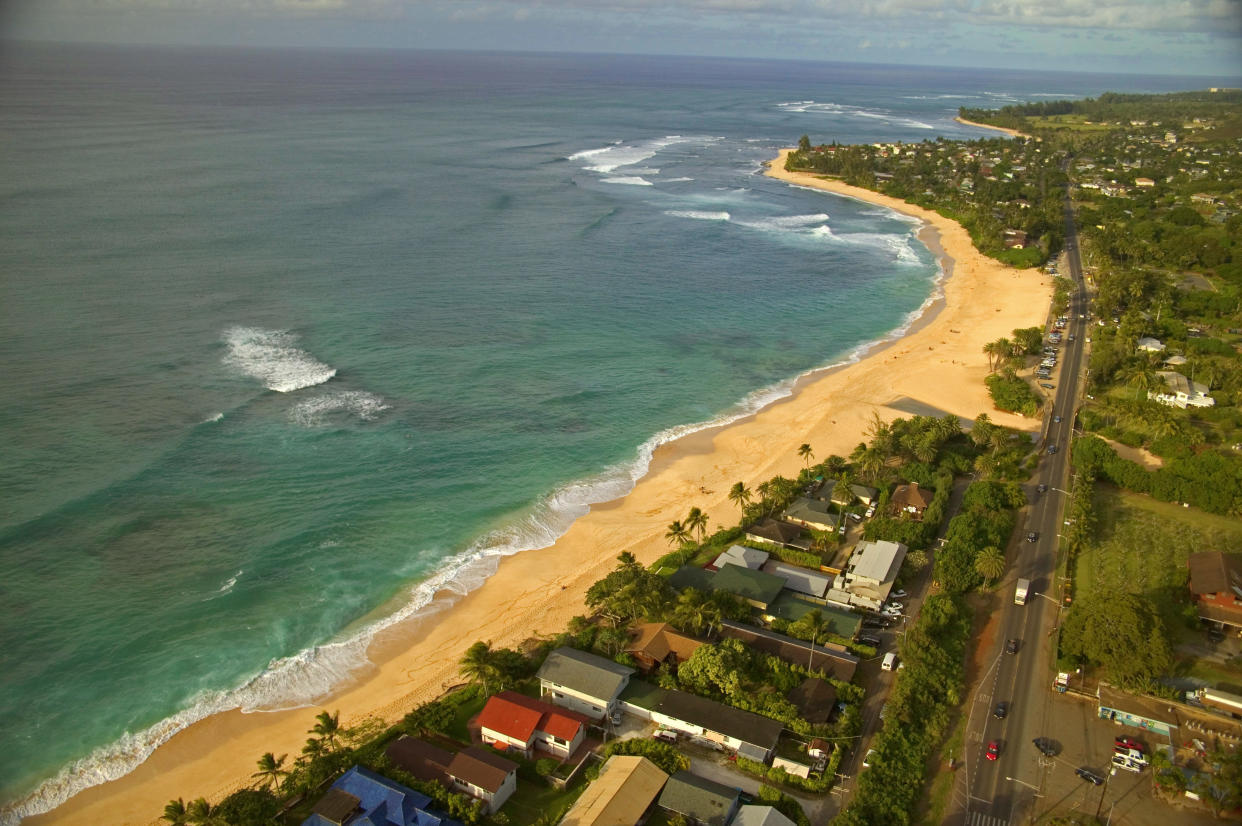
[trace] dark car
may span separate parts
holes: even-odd
[[[1046,389],[1053,389],[1053,385],[1049,383],[1040,383],[1040,387]]]
[[[1037,532],[1031,531],[1026,534],[1026,541],[1032,543],[1036,542],[1038,540],[1038,536]]]
[[[856,641],[860,644],[878,648],[883,642],[877,637],[864,635],[858,637]]]
[[[1091,769],[1084,767],[1079,767],[1076,771],[1078,777],[1097,786],[1104,784],[1104,778],[1095,773]]]
[[[1015,654],[1018,652],[1019,644],[1019,640],[1011,638],[1007,640],[1005,649],[1008,654]]]
[[[1006,718],[1008,709],[1008,702],[1001,702],[997,703],[994,709],[993,716],[998,719],[1002,719]]]
[[[1047,449],[1047,453],[1051,455],[1057,452],[1057,445],[1050,445]]]
[[[1053,422],[1055,423],[1059,423],[1062,421],[1062,417],[1058,415],[1053,417]]]
[[[1048,488],[1047,484],[1043,483],[1037,484],[1037,492],[1042,494],[1046,492]]]
[[[863,628],[874,629],[886,629],[891,625],[888,621],[878,618],[868,617],[863,619],[861,625]]]
[[[1041,737],[1034,740],[1034,744],[1039,751],[1046,756],[1055,756],[1058,752],[1056,745],[1051,739]]]

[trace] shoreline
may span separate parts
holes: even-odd
[[[785,149],[766,172],[770,177],[890,208],[925,222],[917,236],[941,261],[942,276],[934,294],[901,336],[875,342],[846,363],[809,372],[795,380],[788,395],[726,424],[710,426],[656,447],[646,473],[625,496],[593,506],[550,546],[501,558],[496,572],[481,586],[463,595],[443,589],[416,615],[378,631],[367,652],[371,664],[314,706],[278,712],[226,712],[210,716],[177,733],[126,776],[86,789],[48,813],[27,818],[24,823],[156,823],[168,799],[205,797],[214,802],[250,782],[256,759],[264,752],[297,754],[318,709],[340,710],[343,728],[375,716],[391,721],[458,682],[457,661],[475,639],[511,647],[530,637],[558,633],[583,608],[585,590],[614,567],[616,554],[628,550],[646,565],[669,550],[663,535],[667,524],[695,505],[705,510],[713,526],[736,523],[738,515],[726,492],[736,480],[752,486],[774,475],[796,475],[802,464],[795,451],[802,442],[810,443],[819,459],[835,453],[847,456],[863,435],[874,411],[885,419],[911,415],[888,405],[905,400],[970,419],[985,411],[998,423],[1034,431],[1040,422],[994,411],[982,381],[988,367],[981,345],[1015,329],[1045,322],[1052,282],[1038,270],[1012,270],[975,252],[966,230],[937,214],[874,192],[783,169]]]
[[[1002,132],[1012,137],[1032,138],[1033,137],[1015,129],[990,125],[972,121],[956,116],[953,120],[960,124],[991,130]]]

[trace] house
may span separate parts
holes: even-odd
[[[788,590],[822,599],[833,582],[833,577],[822,572],[809,569],[774,560],[770,560],[762,566],[762,572],[784,579],[785,583],[784,587]]]
[[[890,505],[896,515],[909,515],[917,521],[921,521],[926,510],[932,502],[932,495],[926,491],[920,489],[918,483],[912,483],[905,485],[898,485],[890,498]]]
[[[592,782],[560,821],[561,826],[626,826],[643,822],[668,779],[668,775],[645,757],[613,755],[605,762],[596,780]]]
[[[858,484],[850,484],[848,488],[853,499],[858,501],[865,505],[872,505],[878,500],[879,494],[878,489]],[[841,504],[846,505],[852,504],[852,501],[842,501],[848,498],[841,495],[841,499],[833,499]]]
[[[786,580],[782,577],[727,564],[714,575],[711,586],[712,590],[721,590],[741,596],[753,607],[763,610],[775,600],[785,586]]]
[[[802,527],[768,518],[746,529],[745,537],[751,541],[771,543],[787,547],[805,550],[809,548],[810,544],[805,537]]]
[[[633,656],[643,671],[651,671],[662,665],[677,666],[689,659],[703,642],[680,633],[666,623],[644,623],[636,626],[632,632],[633,636],[631,642],[625,651]]]
[[[1242,557],[1217,551],[1193,553],[1188,559],[1189,577],[1189,587],[1201,620],[1242,629]]]
[[[1156,338],[1148,337],[1142,337],[1137,341],[1136,349],[1145,352],[1160,352],[1165,349],[1165,345]]]
[[[711,565],[717,570],[727,564],[731,564],[754,570],[758,570],[771,555],[766,551],[735,544],[731,546],[717,557]]]
[[[908,549],[903,544],[884,540],[859,542],[841,574],[837,578],[833,592],[828,595],[830,599],[837,595],[848,599],[849,604],[878,610],[887,598]]]
[[[824,671],[834,678],[847,682],[851,681],[860,660],[843,646],[833,643],[814,644],[766,629],[726,620],[721,623],[720,632],[722,636],[736,638],[751,647],[793,663]]]
[[[1181,374],[1173,371],[1159,371],[1155,374],[1165,383],[1165,391],[1148,391],[1147,397],[1162,404],[1181,408],[1194,407],[1210,407],[1215,405],[1214,398],[1206,395],[1210,388],[1200,383],[1191,381]]]
[[[795,826],[794,822],[781,813],[773,807],[761,805],[745,805],[740,807],[739,811],[732,821],[731,826]]]
[[[483,801],[485,813],[490,814],[499,810],[516,789],[518,765],[483,748],[476,746],[471,746],[453,756],[447,768],[452,790],[463,793]]]
[[[658,801],[659,807],[673,813],[679,814],[697,826],[728,826],[740,806],[740,790],[707,779],[684,770],[676,773],[667,781]]]
[[[354,766],[338,779],[312,809],[311,815],[302,822],[302,826],[346,826],[351,823],[360,826],[462,826],[458,822],[430,808],[431,798],[362,767]]]
[[[677,731],[696,741],[714,748],[722,747],[749,759],[765,763],[771,758],[784,727],[780,721],[680,691],[664,689],[640,680],[632,680],[622,698],[624,712],[640,719],[652,721],[666,728]]]
[[[512,749],[529,759],[538,747],[559,758],[567,758],[583,743],[590,720],[584,716],[512,691],[504,691],[490,697],[476,720],[482,741],[503,751]]]
[[[799,497],[780,515],[784,521],[814,530],[827,532],[836,530],[839,517],[834,511],[831,503],[818,499]]]
[[[1154,187],[1155,183],[1154,179],[1143,177],[1137,177],[1134,182],[1136,186],[1140,187],[1149,188]],[[1173,134],[1172,141],[1176,141],[1176,136]],[[1167,135],[1165,140],[1171,140]],[[1167,133],[1170,135],[1173,133]]]
[[[837,692],[833,685],[822,679],[814,677],[808,677],[787,693],[787,699],[797,707],[801,718],[809,723],[816,724],[826,724],[831,716],[837,699]]]
[[[1023,249],[1027,244],[1028,240],[1026,232],[1022,230],[1010,229],[1004,230],[1004,247],[1014,249]]]
[[[488,813],[497,811],[515,790],[518,765],[478,746],[472,746],[456,754],[404,734],[387,746],[386,754],[393,765],[420,780],[439,783],[449,790],[464,793],[484,801]]]
[[[811,611],[819,611],[821,615],[828,623],[829,633],[843,638],[852,639],[859,631],[862,620],[861,615],[836,603],[818,601],[786,590],[760,615],[764,623],[771,623],[777,618],[790,622],[796,622]]]
[[[553,702],[596,720],[612,713],[615,709],[617,700],[634,669],[596,655],[567,647],[562,647],[551,652],[537,673],[541,687],[541,696],[547,697]]]

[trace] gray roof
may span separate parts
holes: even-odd
[[[709,826],[725,826],[740,798],[740,790],[706,779],[685,770],[676,773],[667,781],[658,801],[660,807],[679,813]]]
[[[891,574],[895,576],[896,572],[895,567],[899,567],[906,553],[906,548],[903,544],[884,540],[859,542],[853,555],[848,562],[848,567],[854,576],[871,579],[881,583],[887,581]]]
[[[764,572],[784,578],[786,582],[785,587],[789,590],[821,598],[825,595],[833,581],[834,577],[826,573],[778,561],[770,560],[760,569]]]
[[[784,727],[780,721],[681,691],[669,690],[659,701],[653,710],[665,715],[761,748],[765,751],[774,748]]]
[[[794,822],[771,806],[755,805],[746,805],[741,807],[737,815],[731,822],[731,826],[794,826]]]
[[[634,669],[599,656],[567,647],[561,647],[550,653],[537,675],[540,680],[562,686],[590,697],[611,700],[617,697]]]
[[[732,564],[751,569],[758,569],[768,558],[770,554],[765,551],[741,545],[734,544],[716,558],[713,564],[718,569],[727,564]]]

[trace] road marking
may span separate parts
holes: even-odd
[[[1008,820],[998,816],[989,815],[978,812],[971,812],[968,817],[967,826],[1007,826]]]

